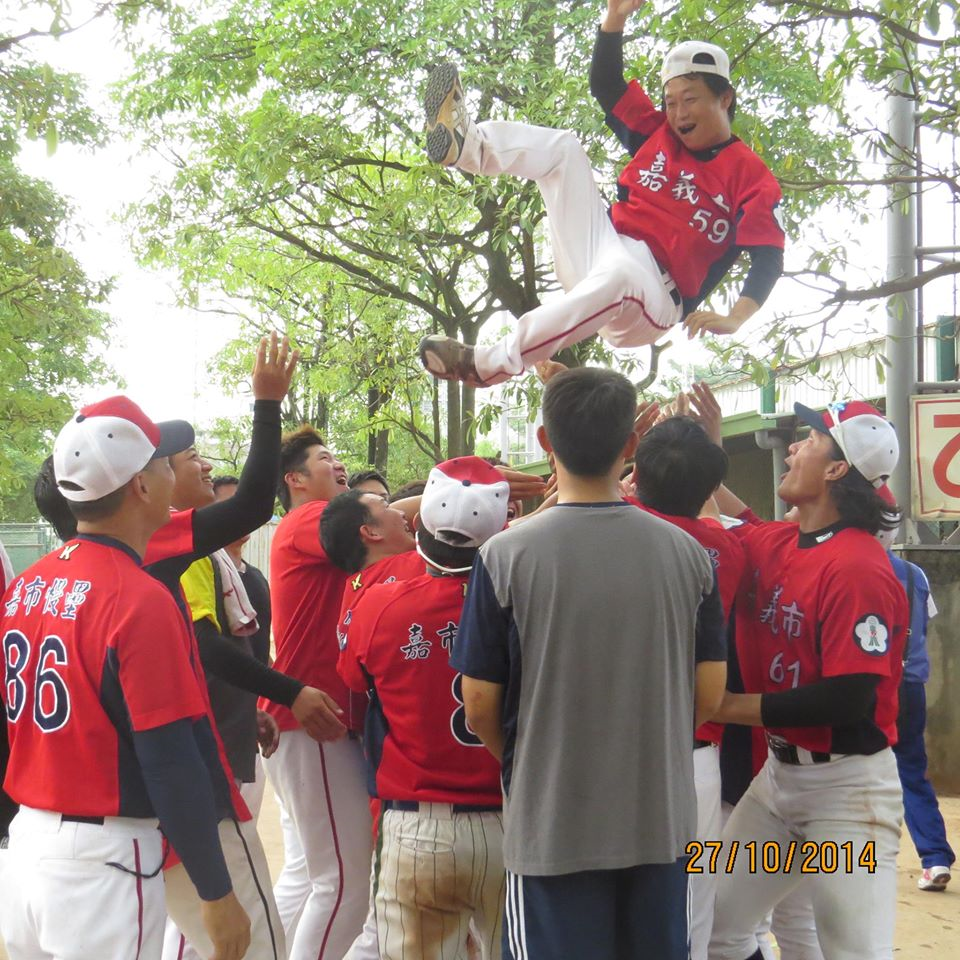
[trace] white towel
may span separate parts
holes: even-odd
[[[218,564],[223,593],[223,601],[227,622],[226,627],[231,635],[239,637],[251,636],[259,630],[257,615],[250,602],[248,595],[236,566],[224,548],[211,554],[211,562]]]

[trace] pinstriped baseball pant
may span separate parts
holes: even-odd
[[[382,849],[375,897],[381,960],[468,960],[467,941],[472,922],[472,932],[484,960],[500,960],[505,881],[502,853],[502,815],[497,812],[452,813],[449,804],[421,804],[419,812],[387,810],[382,819]]]
[[[590,162],[577,137],[572,132],[513,122],[489,121],[470,125],[457,166],[464,171],[489,176],[507,174],[536,181],[546,207],[556,274],[565,292],[517,318],[506,312],[494,316],[490,325],[511,327],[510,332],[492,346],[477,346],[474,357],[478,373],[488,385],[501,382],[570,345],[598,333],[613,347],[637,347],[653,343],[681,319],[682,309],[670,296],[676,285],[662,273],[646,243],[619,235],[609,218],[607,206],[595,182]]]

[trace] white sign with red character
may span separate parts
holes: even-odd
[[[912,502],[914,520],[947,520],[960,518],[960,395],[950,395],[921,396],[911,397],[911,461],[913,497]]]

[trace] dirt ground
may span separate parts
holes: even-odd
[[[938,958],[960,957],[960,868],[955,872],[950,886],[942,893],[920,892],[916,885],[920,866],[908,834],[904,826],[898,863],[898,887],[895,956],[913,959],[925,957]],[[275,877],[283,862],[278,810],[268,784],[259,825],[271,870]],[[940,804],[952,846],[956,849],[960,846],[960,798],[941,798]]]
[[[960,957],[960,870],[956,871],[950,887],[944,893],[926,893],[918,890],[916,884],[920,866],[905,828],[898,863],[898,888],[895,954],[902,958],[935,957]],[[283,860],[278,808],[268,784],[260,817],[259,827],[272,874],[276,878]],[[946,823],[948,836],[955,849],[960,845],[960,797],[939,799]],[[7,955],[0,944],[0,960],[7,960]]]

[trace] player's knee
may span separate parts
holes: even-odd
[[[582,157],[589,162],[582,144],[578,136],[573,132],[569,130],[559,130],[556,135],[557,137],[556,150],[564,155],[568,158],[578,158]]]

